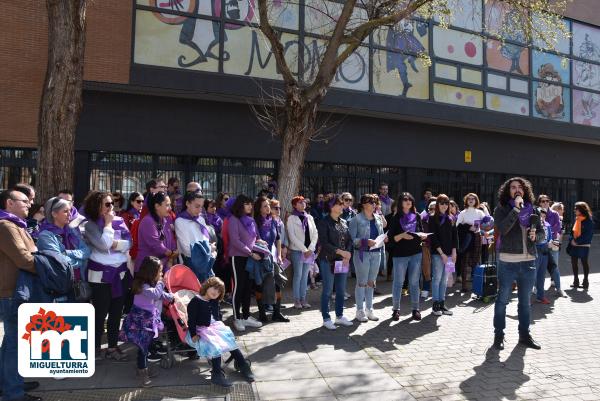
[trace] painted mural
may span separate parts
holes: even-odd
[[[427,51],[428,43],[428,24],[416,21],[404,20],[392,27],[385,27],[378,30],[374,33],[374,39],[377,44],[395,51],[376,50],[373,56],[373,83],[376,93],[405,96],[427,100],[429,91],[428,67],[417,56]]]
[[[449,7],[454,11],[450,25],[473,31],[472,33],[432,26],[422,20],[403,20],[394,26],[379,28],[339,68],[332,83],[333,87],[368,92],[371,72],[372,89],[375,93],[419,99],[430,99],[430,68],[434,68],[434,76],[451,84],[434,83],[431,89],[435,101],[520,115],[527,115],[559,121],[571,121],[584,125],[600,126],[600,28],[564,20],[564,25],[573,29],[572,54],[579,59],[572,61],[561,55],[534,50],[518,45],[526,39],[520,31],[511,27],[519,23],[519,14],[505,6],[502,1],[448,0]],[[258,29],[250,25],[259,23],[255,0],[175,0],[136,0],[137,4],[154,8],[150,10],[136,9],[135,14],[134,63],[197,71],[220,72],[237,75],[281,80],[269,43]],[[306,8],[304,21],[306,34],[302,41],[296,32],[300,29],[299,2],[281,0],[269,0],[269,15],[273,25],[290,31],[281,34],[286,59],[294,74],[306,82],[311,82],[315,76],[327,42],[317,35],[328,36],[331,32],[343,5],[335,1],[305,0]],[[365,10],[357,10],[351,19],[350,28],[364,22],[366,18]],[[483,40],[477,33],[482,31],[504,36],[509,42],[492,39]],[[570,40],[562,39],[557,44],[557,52],[567,54],[571,51]],[[485,92],[476,88],[485,82],[492,91],[508,91],[514,94]],[[427,54],[435,58],[431,67],[418,56]],[[563,86],[572,82],[577,88],[571,96],[570,89]],[[543,45],[539,38],[534,38],[534,44]],[[520,97],[516,94],[528,96],[533,100]],[[369,40],[375,45],[370,51]],[[298,75],[303,65],[303,77]],[[472,86],[463,89],[457,85]],[[528,79],[530,71],[534,80]],[[222,16],[228,21],[220,22]]]
[[[451,26],[459,27],[473,31],[478,32],[482,30],[482,0],[447,0],[448,8],[452,13],[448,21]],[[434,19],[439,21],[439,17]]]
[[[526,116],[529,116],[529,100],[525,98],[521,98],[493,93],[487,92],[486,95],[486,108],[490,110]]]
[[[534,104],[533,115],[537,117],[561,121],[569,121],[570,117],[570,98],[569,89],[561,86],[561,79],[560,75],[551,64],[544,64],[538,72],[540,77],[548,81],[555,81],[557,84],[549,82],[532,82],[533,87],[532,92]]]
[[[444,29],[434,25],[433,32],[433,49],[436,56],[442,58],[475,65],[482,65],[483,61],[483,54],[482,50],[483,46],[481,38],[473,34],[466,33],[450,29]]]
[[[442,84],[436,83],[434,85],[434,99],[439,102],[452,104],[476,108],[483,108],[483,92],[481,91]]]

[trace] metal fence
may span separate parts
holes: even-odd
[[[146,182],[155,177],[166,179],[177,176],[182,186],[189,181],[198,181],[208,197],[215,198],[220,191],[235,194],[244,193],[252,197],[266,187],[268,182],[277,175],[278,164],[277,160],[267,160],[143,154],[130,154],[107,152],[77,152],[85,154],[77,160],[87,160],[86,165],[75,167],[87,169],[87,173],[81,172],[83,177],[90,177],[77,185],[76,192],[83,195],[91,189],[123,192],[125,196],[134,191],[144,192]],[[379,185],[384,182],[389,185],[390,195],[396,196],[402,191],[410,191],[418,200],[426,187],[437,193],[445,193],[462,205],[462,197],[469,192],[477,193],[482,201],[487,201],[493,209],[496,203],[498,186],[510,176],[505,174],[453,171],[405,167],[372,166],[331,163],[307,162],[304,167],[301,184],[301,194],[312,199],[319,193],[331,192],[338,193],[348,191],[358,197],[362,194],[376,192]],[[546,193],[553,199],[561,200],[566,206],[566,221],[572,221],[573,204],[584,195],[583,184],[588,187],[586,194],[594,212],[600,214],[600,180],[585,180],[528,176],[537,194]],[[31,149],[0,149],[0,189],[5,189],[19,182],[25,182],[35,186],[37,150]]]

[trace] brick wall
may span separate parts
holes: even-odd
[[[45,75],[47,59],[47,17],[44,0],[28,2],[3,2],[0,17],[1,32],[0,37],[0,146],[25,147],[35,147],[37,142],[37,124],[41,94]],[[128,83],[129,77],[131,34],[132,2],[125,0],[88,1],[86,61],[84,75],[85,80],[120,83]]]

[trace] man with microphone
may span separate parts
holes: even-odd
[[[506,307],[509,302],[512,291],[512,283],[516,280],[518,288],[518,303],[519,343],[530,348],[541,349],[540,345],[534,341],[529,331],[530,321],[530,298],[536,275],[535,261],[537,253],[535,244],[544,240],[546,231],[542,228],[540,219],[533,206],[534,196],[531,184],[528,180],[520,177],[513,177],[502,184],[499,190],[499,201],[494,213],[495,229],[499,236],[497,243],[498,260],[497,269],[499,290],[495,305],[494,322],[495,335],[494,342],[494,347],[499,350],[504,349],[504,330],[506,326]]]

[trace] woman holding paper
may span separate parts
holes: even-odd
[[[410,193],[404,192],[398,199],[398,212],[389,223],[388,237],[392,245],[391,252],[393,260],[393,285],[392,289],[393,301],[393,311],[392,320],[398,321],[400,317],[400,308],[401,292],[405,277],[408,273],[412,311],[412,319],[419,321],[421,317],[419,310],[419,284],[421,272],[422,248],[421,244],[428,236],[422,232],[423,228],[420,215],[416,211],[414,198]]]
[[[383,231],[384,225],[382,216],[374,213],[379,200],[376,194],[365,194],[360,199],[361,211],[349,222],[350,232],[353,243],[354,255],[353,259],[356,275],[355,297],[356,301],[356,320],[360,322],[371,320],[375,321],[379,320],[372,311],[374,290],[382,256],[384,235]]]
[[[453,223],[453,218],[449,213],[449,205],[450,201],[447,195],[441,193],[437,198],[434,216],[430,217],[429,222],[429,231],[433,233],[431,237],[431,247],[433,271],[432,280],[433,314],[437,316],[446,315],[452,315],[453,313],[445,307],[445,296],[448,276],[448,272],[452,270],[457,259],[458,235],[456,227]]]
[[[315,263],[315,253],[318,236],[318,232],[313,217],[305,211],[306,207],[306,203],[304,197],[300,196],[295,196],[291,202],[294,210],[287,220],[287,226],[290,254],[290,258],[293,268],[293,285],[294,307],[296,309],[310,308],[310,306],[306,301],[307,282],[310,266]]]
[[[459,233],[460,241],[459,239],[462,264],[460,282],[462,282],[462,292],[469,292],[469,287],[467,282],[475,268],[480,264],[481,258],[481,221],[486,216],[485,212],[479,209],[480,201],[478,196],[474,193],[469,193],[464,198],[464,209],[459,213],[456,224]]]
[[[337,329],[335,325],[352,326],[352,322],[343,316],[344,299],[346,288],[346,281],[349,269],[352,245],[352,241],[346,221],[340,217],[343,211],[344,202],[341,197],[335,197],[324,204],[324,209],[330,213],[318,221],[318,237],[321,248],[318,259],[323,283],[321,299],[321,311],[323,318],[323,327],[332,330]],[[329,313],[329,302],[334,286],[336,291],[335,304],[336,319],[334,324]]]

